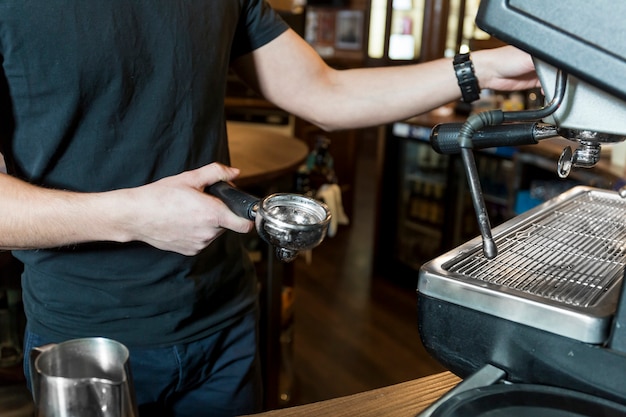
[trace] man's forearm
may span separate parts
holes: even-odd
[[[0,174],[0,194],[2,198],[0,205],[0,249],[8,250],[42,248],[64,246],[83,242],[99,240],[110,240],[121,241],[125,240],[123,228],[116,226],[114,219],[122,217],[123,213],[116,204],[116,192],[104,193],[78,193],[37,187],[5,174]]]
[[[409,66],[357,69],[335,72],[336,98],[326,106],[320,106],[318,116],[319,120],[329,130],[364,127],[383,124],[411,117],[426,112],[460,98],[460,93],[450,59],[443,59],[422,64]],[[311,99],[316,100],[314,95]]]
[[[334,130],[374,126],[408,118],[426,112],[460,98],[461,92],[451,59],[442,59],[418,64],[338,70],[329,67],[305,41],[292,31],[288,31],[269,43],[234,62],[234,67],[238,74],[269,100],[286,110],[327,130]],[[475,64],[476,73],[480,87],[507,90],[530,88],[539,85],[530,56],[512,47],[477,52]]]

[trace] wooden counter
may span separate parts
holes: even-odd
[[[450,390],[462,380],[450,372],[441,373],[398,384],[348,396],[310,404],[271,411],[254,415],[254,417],[354,417],[414,417]]]

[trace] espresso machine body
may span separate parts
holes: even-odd
[[[623,295],[622,279],[626,256],[626,201],[613,191],[578,186],[543,204],[495,228],[494,238],[501,251],[495,259],[487,259],[482,253],[480,239],[474,239],[424,265],[420,271],[418,294],[418,311],[420,335],[427,350],[445,366],[459,376],[468,377],[488,363],[505,371],[507,381],[515,383],[533,383],[573,389],[626,404],[626,349],[617,339],[626,329],[616,325],[616,312]]]
[[[478,237],[423,265],[420,271],[418,287],[418,323],[423,345],[442,364],[466,380],[446,398],[448,402],[478,388],[477,396],[484,395],[484,380],[490,385],[538,389],[546,399],[549,390],[562,389],[579,397],[590,396],[598,401],[587,411],[577,410],[578,414],[553,414],[558,415],[626,415],[626,288],[623,284],[626,254],[626,193],[578,186],[494,228],[492,237],[498,249],[496,255],[484,250]],[[589,137],[609,138],[606,142],[621,141],[626,135],[626,3],[606,0],[591,2],[583,0],[481,0],[476,22],[479,27],[498,38],[528,52],[534,57],[547,101],[555,88],[550,72],[562,71],[569,78],[563,100],[551,114],[539,121],[551,125],[561,134],[577,132],[566,138],[587,146]],[[441,402],[419,416],[471,416],[467,414],[442,413]],[[539,409],[529,411],[511,415],[531,415]],[[568,403],[553,398],[553,403]],[[485,380],[484,371],[492,375]]]

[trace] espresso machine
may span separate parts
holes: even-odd
[[[476,22],[481,29],[532,54],[547,102],[542,109],[511,112],[497,110],[471,115],[464,124],[441,125],[432,130],[431,143],[439,153],[461,153],[481,235],[421,266],[418,284],[418,325],[423,345],[432,356],[464,380],[419,417],[528,416],[626,416],[626,287],[623,283],[626,260],[626,191],[578,186],[491,229],[473,157],[473,149],[534,143],[556,137],[570,139],[554,169],[563,179],[574,169],[592,169],[600,158],[601,146],[626,140],[626,2],[573,0],[481,0]]]

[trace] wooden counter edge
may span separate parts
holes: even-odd
[[[449,372],[443,372],[402,383],[356,394],[310,404],[270,411],[254,415],[254,417],[289,417],[312,416],[320,417],[327,416],[340,417],[344,416],[375,417],[383,415],[387,417],[414,417],[459,383],[462,379]]]

